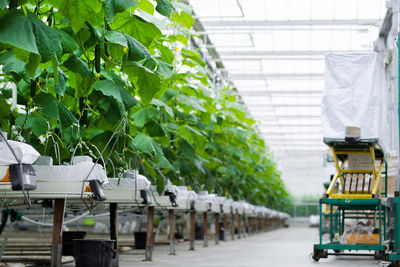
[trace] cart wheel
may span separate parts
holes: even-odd
[[[320,258],[318,254],[318,253],[313,252],[312,254],[311,252],[311,257],[314,262],[318,262]]]

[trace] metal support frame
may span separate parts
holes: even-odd
[[[189,246],[189,250],[195,250],[195,221],[196,211],[192,210],[190,212],[190,236],[189,241],[190,239]]]
[[[152,261],[152,252],[154,240],[154,232],[153,234],[154,228],[154,210],[155,210],[154,206],[148,206],[147,226],[147,230],[146,247],[145,261]]]
[[[119,265],[119,256],[118,227],[118,204],[116,203],[110,203],[109,205],[110,215],[110,219],[109,217],[110,223],[110,238],[111,240],[115,240],[114,243],[114,248],[116,253],[115,256],[112,261],[112,267],[118,267]]]
[[[170,238],[169,247],[170,251],[169,252],[170,255],[176,255],[175,250],[175,217],[173,208],[168,210],[169,224],[169,240]]]
[[[203,212],[203,247],[208,247],[208,214],[207,212]]]
[[[60,267],[61,265],[62,251],[62,228],[64,216],[65,200],[66,199],[55,199],[54,209],[53,226],[52,242],[51,263],[51,267]]]

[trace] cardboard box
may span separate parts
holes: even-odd
[[[345,234],[346,240],[346,244],[379,244],[379,234],[361,233],[347,233]]]

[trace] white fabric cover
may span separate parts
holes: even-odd
[[[382,60],[377,53],[373,52],[367,53],[357,53],[327,54],[325,57],[325,88],[322,103],[322,116],[323,138],[344,139],[346,126],[355,126],[361,128],[361,139],[377,139],[384,150],[388,152],[390,141],[390,131],[387,114],[387,103],[389,95],[389,91],[385,86],[384,69],[384,65]]]
[[[35,150],[32,146],[25,143],[15,141],[11,140],[7,140],[8,144],[11,146],[15,153],[17,157],[21,162],[21,163],[28,164],[33,164],[40,155],[38,151]],[[0,141],[0,165],[5,165],[18,164],[18,162],[15,158],[9,147],[7,146],[6,142],[2,141],[1,143]]]
[[[137,187],[136,191],[137,190],[149,190],[151,185],[150,181],[144,176],[139,174],[138,176],[137,174],[137,182],[135,182],[135,179],[129,178],[108,178],[109,183],[104,186],[104,189],[130,189],[135,190],[135,187]]]
[[[185,200],[189,199],[190,200],[195,200],[197,199],[197,195],[195,191],[189,190],[188,189],[186,186],[177,186],[178,190],[179,190],[177,195],[177,199]]]
[[[95,163],[89,162],[85,162],[75,165],[56,165],[52,166],[44,165],[32,165],[36,172],[36,181],[54,181],[58,180],[63,181],[82,181],[86,179],[91,180],[97,180],[101,183],[108,183],[108,181],[105,170],[100,164],[96,164],[89,177],[87,176]]]

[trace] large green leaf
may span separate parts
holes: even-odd
[[[94,84],[93,86],[96,90],[101,91],[104,95],[113,97],[115,99],[121,103],[126,111],[133,107],[137,102],[129,92],[123,87],[121,85],[114,82],[110,80],[103,80]]]
[[[62,30],[59,30],[59,32],[61,36],[61,45],[64,53],[71,53],[78,49],[79,47],[74,39],[71,35],[66,32]]]
[[[140,110],[135,113],[134,113],[132,117],[136,126],[142,127],[153,118],[156,117],[159,113],[160,112],[153,107],[149,107]]]
[[[35,36],[36,44],[39,52],[41,56],[41,61],[46,62],[53,58],[56,58],[61,55],[62,51],[61,41],[61,37],[60,33],[56,30],[46,25],[41,21],[36,18],[31,12],[28,16],[33,28],[33,32]]]
[[[152,99],[151,104],[161,107],[163,107],[169,116],[172,118],[174,117],[174,114],[172,108],[168,105],[162,101],[158,99]]]
[[[111,43],[118,44],[124,47],[128,48],[128,44],[125,35],[117,31],[107,31],[104,35],[105,38]]]
[[[23,74],[25,71],[25,62],[15,57],[14,53],[10,51],[10,52],[1,53],[0,56],[0,65],[4,65],[2,67],[2,71],[5,73],[10,73]]]
[[[92,73],[85,62],[79,58],[74,55],[71,56],[71,57],[67,59],[64,63],[65,68],[66,67],[73,72],[76,73],[80,74],[83,77],[90,77],[94,75]]]
[[[134,62],[130,62],[129,66],[126,66],[124,70],[130,77],[130,78],[138,89],[139,94],[142,100],[145,105],[149,104],[152,99],[157,92],[161,90],[161,81],[160,77],[153,72],[141,65]]]
[[[36,54],[40,54],[39,53],[31,21],[29,20],[21,10],[13,9],[0,18],[0,43],[5,43]]]
[[[61,14],[70,21],[71,26],[74,32],[78,32],[83,26],[86,21],[94,21],[95,18],[102,9],[102,5],[100,0],[87,0],[81,1],[83,0],[48,0],[52,5],[56,7]],[[95,26],[100,26],[99,24]]]
[[[104,3],[104,11],[106,20],[110,23],[112,22],[116,13],[123,12],[124,10],[132,8],[137,6],[139,4],[134,0],[105,0]]]
[[[60,124],[60,128],[65,128],[75,123],[78,123],[77,119],[74,116],[66,107],[53,96],[47,93],[39,93],[35,98],[35,102],[40,106],[41,112],[44,116],[58,120]]]
[[[204,112],[208,111],[201,105],[201,103],[196,97],[192,96],[188,97],[190,96],[182,95],[178,95],[176,98],[177,101],[181,103],[191,107],[194,109],[199,110]]]
[[[155,140],[145,134],[141,133],[140,133],[133,139],[131,143],[138,151],[149,154],[153,154],[157,157],[161,157],[163,154],[161,149]]]
[[[123,32],[133,37],[141,43],[147,48],[153,40],[158,38],[162,36],[161,31],[153,23],[146,21],[137,15],[133,15],[129,12],[125,11],[116,15],[112,24],[112,28],[121,32]]]
[[[156,11],[163,15],[167,17],[170,17],[172,12],[173,12],[173,7],[169,1],[167,0],[160,0],[157,5],[156,7]]]
[[[125,37],[127,42],[128,48],[128,60],[137,61],[139,61],[147,57],[149,57],[151,56],[149,52],[147,50],[142,44],[132,37],[128,35],[124,34]]]
[[[194,158],[196,154],[194,149],[192,145],[185,139],[183,138],[181,138],[178,143],[178,144],[183,156],[189,159],[193,159]]]
[[[10,106],[4,98],[0,95],[0,119],[7,118],[9,116],[10,112],[11,104]]]
[[[47,120],[42,116],[38,114],[30,114],[27,118],[24,127],[25,128],[31,129],[32,133],[37,137],[38,137],[45,134],[48,130],[49,126]],[[25,115],[17,117],[16,122],[15,122],[17,126],[21,127],[25,121]]]
[[[191,28],[194,22],[194,18],[190,15],[187,13],[183,11],[179,12],[181,13],[174,12],[176,13],[173,13],[172,18],[173,21],[177,22],[186,28],[189,29]]]
[[[148,0],[140,0],[138,7],[140,9],[152,15],[154,14],[154,7],[152,3]]]

